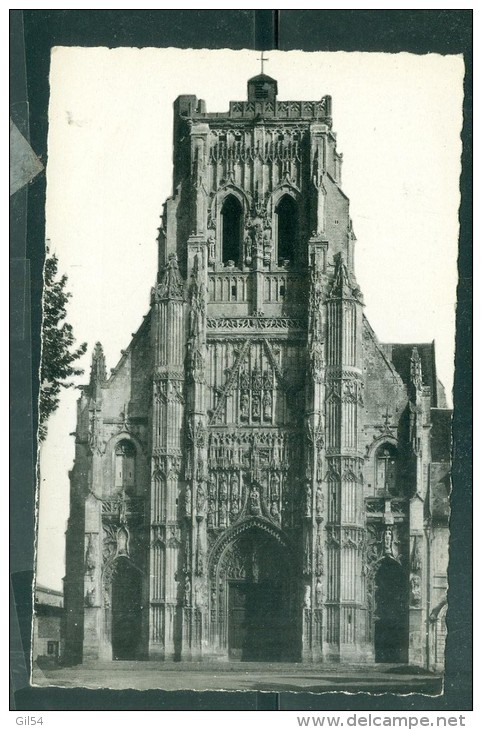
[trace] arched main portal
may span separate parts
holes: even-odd
[[[116,561],[112,579],[112,655],[114,660],[125,660],[138,659],[141,640],[141,574],[127,558],[119,557]]]
[[[375,662],[402,663],[407,661],[408,653],[408,593],[406,575],[397,561],[386,557],[379,565],[375,578],[375,603],[376,607],[375,618]]]
[[[211,597],[211,638],[223,655],[234,661],[294,661],[299,659],[300,651],[296,621],[296,583],[287,548],[270,533],[254,526],[242,532],[226,546],[212,572]]]

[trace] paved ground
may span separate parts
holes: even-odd
[[[34,666],[33,684],[39,686],[82,687],[87,688],[189,690],[224,690],[325,692],[329,691],[409,694],[414,693],[437,695],[442,692],[442,678],[414,667],[395,665],[364,665],[345,667],[310,666],[298,664],[234,663],[218,665],[198,663],[168,663],[119,661],[87,664],[66,668],[51,666]]]

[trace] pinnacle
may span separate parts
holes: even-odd
[[[334,264],[335,270],[330,295],[331,298],[353,299],[363,304],[363,296],[354,276],[348,269],[342,253],[341,252],[334,255]]]
[[[173,252],[168,255],[168,260],[162,271],[159,283],[152,291],[152,298],[153,302],[168,299],[184,299],[184,282],[180,272],[176,253]]]
[[[421,358],[417,347],[415,346],[412,350],[411,358],[410,377],[412,382],[417,386],[422,384],[422,371]]]
[[[95,345],[92,356],[91,373],[90,379],[91,385],[95,383],[101,383],[105,382],[107,378],[106,369],[105,357],[102,344],[98,341]]]

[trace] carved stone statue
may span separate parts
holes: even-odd
[[[95,604],[95,586],[91,587],[93,588],[87,589],[85,597],[85,603],[87,607],[93,607]]]
[[[127,508],[125,491],[123,490],[121,498],[119,502],[119,523],[124,526],[127,522]]]
[[[422,561],[419,540],[417,536],[415,536],[413,544],[411,559],[411,571],[414,573],[418,573],[421,571]]]
[[[272,396],[271,391],[265,390],[263,397],[263,415],[266,420],[271,420],[272,416]]]
[[[127,530],[123,525],[117,530],[117,555],[121,556],[122,555],[129,555],[128,546],[128,542],[129,536]]]
[[[312,506],[312,492],[311,487],[309,483],[307,483],[305,489],[305,516],[309,517],[311,516]]]
[[[250,386],[250,380],[249,375],[246,371],[242,371],[240,375],[240,387],[243,391],[245,390],[249,390]]]
[[[204,489],[202,484],[198,484],[197,488],[196,497],[196,507],[198,514],[203,514],[206,501],[206,497]]]
[[[321,531],[318,532],[316,540],[315,555],[315,566],[316,574],[319,576],[323,574],[324,570],[323,559],[324,561],[323,549],[323,545],[322,540]]]
[[[321,375],[324,367],[324,359],[323,344],[315,341],[312,345],[310,350],[311,360],[311,366],[313,375],[317,381]]]
[[[234,472],[231,478],[231,498],[233,501],[238,499],[239,497],[239,478],[238,473]]]
[[[202,334],[203,326],[203,319],[205,312],[205,287],[200,277],[198,264],[193,272],[193,283],[191,289],[191,307],[189,317],[189,329],[191,337],[197,338]]]
[[[420,606],[422,601],[421,588],[421,580],[420,576],[416,574],[412,574],[410,578],[410,601],[412,606],[416,607]]]
[[[244,242],[244,254],[245,262],[247,265],[251,264],[252,258],[252,242],[251,237],[249,232],[245,235]]]
[[[271,481],[271,498],[274,500],[279,498],[280,480],[279,476],[276,472],[272,474]]]
[[[259,394],[255,394],[253,397],[252,404],[252,413],[253,419],[259,419],[260,417],[260,405]]]
[[[272,248],[271,241],[271,235],[269,230],[265,230],[263,234],[263,256],[264,264],[267,265],[270,263],[271,259]]]
[[[254,221],[252,229],[253,242],[256,252],[262,253],[263,239],[263,228],[261,223],[259,219]]]
[[[318,486],[316,490],[315,502],[316,508],[316,516],[320,518],[323,514],[324,508],[324,500],[322,488],[321,486]]]
[[[228,494],[227,485],[227,480],[226,476],[223,472],[219,478],[219,497],[220,501],[226,501],[227,499]]]
[[[185,579],[184,590],[184,605],[186,606],[190,605],[191,583],[188,575]]]
[[[311,587],[310,585],[306,585],[304,591],[304,600],[303,604],[304,608],[309,609],[311,608]]]
[[[322,450],[318,449],[316,460],[316,478],[317,482],[321,482],[323,478],[323,468],[322,470],[323,464],[321,455],[321,451]],[[323,501],[322,504],[322,508],[321,515],[323,512]]]
[[[204,608],[206,603],[206,598],[204,589],[203,584],[197,583],[195,587],[195,604],[196,608]]]
[[[383,542],[383,546],[384,554],[392,556],[393,554],[393,532],[392,527],[389,525],[385,527]]]
[[[242,391],[240,398],[240,412],[242,420],[247,420],[249,417],[249,395],[247,391]]]
[[[216,244],[215,240],[213,236],[209,236],[208,241],[208,254],[209,262],[212,263],[215,261],[216,257]]]
[[[315,588],[315,592],[316,604],[318,606],[322,606],[323,602],[323,586],[321,578],[318,578],[317,581]]]
[[[250,511],[252,515],[260,515],[261,511],[260,495],[258,487],[254,485],[251,490],[250,497]]]
[[[184,511],[186,516],[189,516],[191,514],[192,502],[192,493],[191,488],[188,484],[185,489],[184,500]]]
[[[85,559],[85,573],[91,573],[95,570],[96,564],[96,560],[95,547],[92,533],[89,533],[88,542]]]

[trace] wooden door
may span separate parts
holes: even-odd
[[[228,588],[228,635],[229,657],[240,662],[243,658],[247,636],[246,610],[247,606],[247,596],[249,584],[244,582],[230,582]]]

